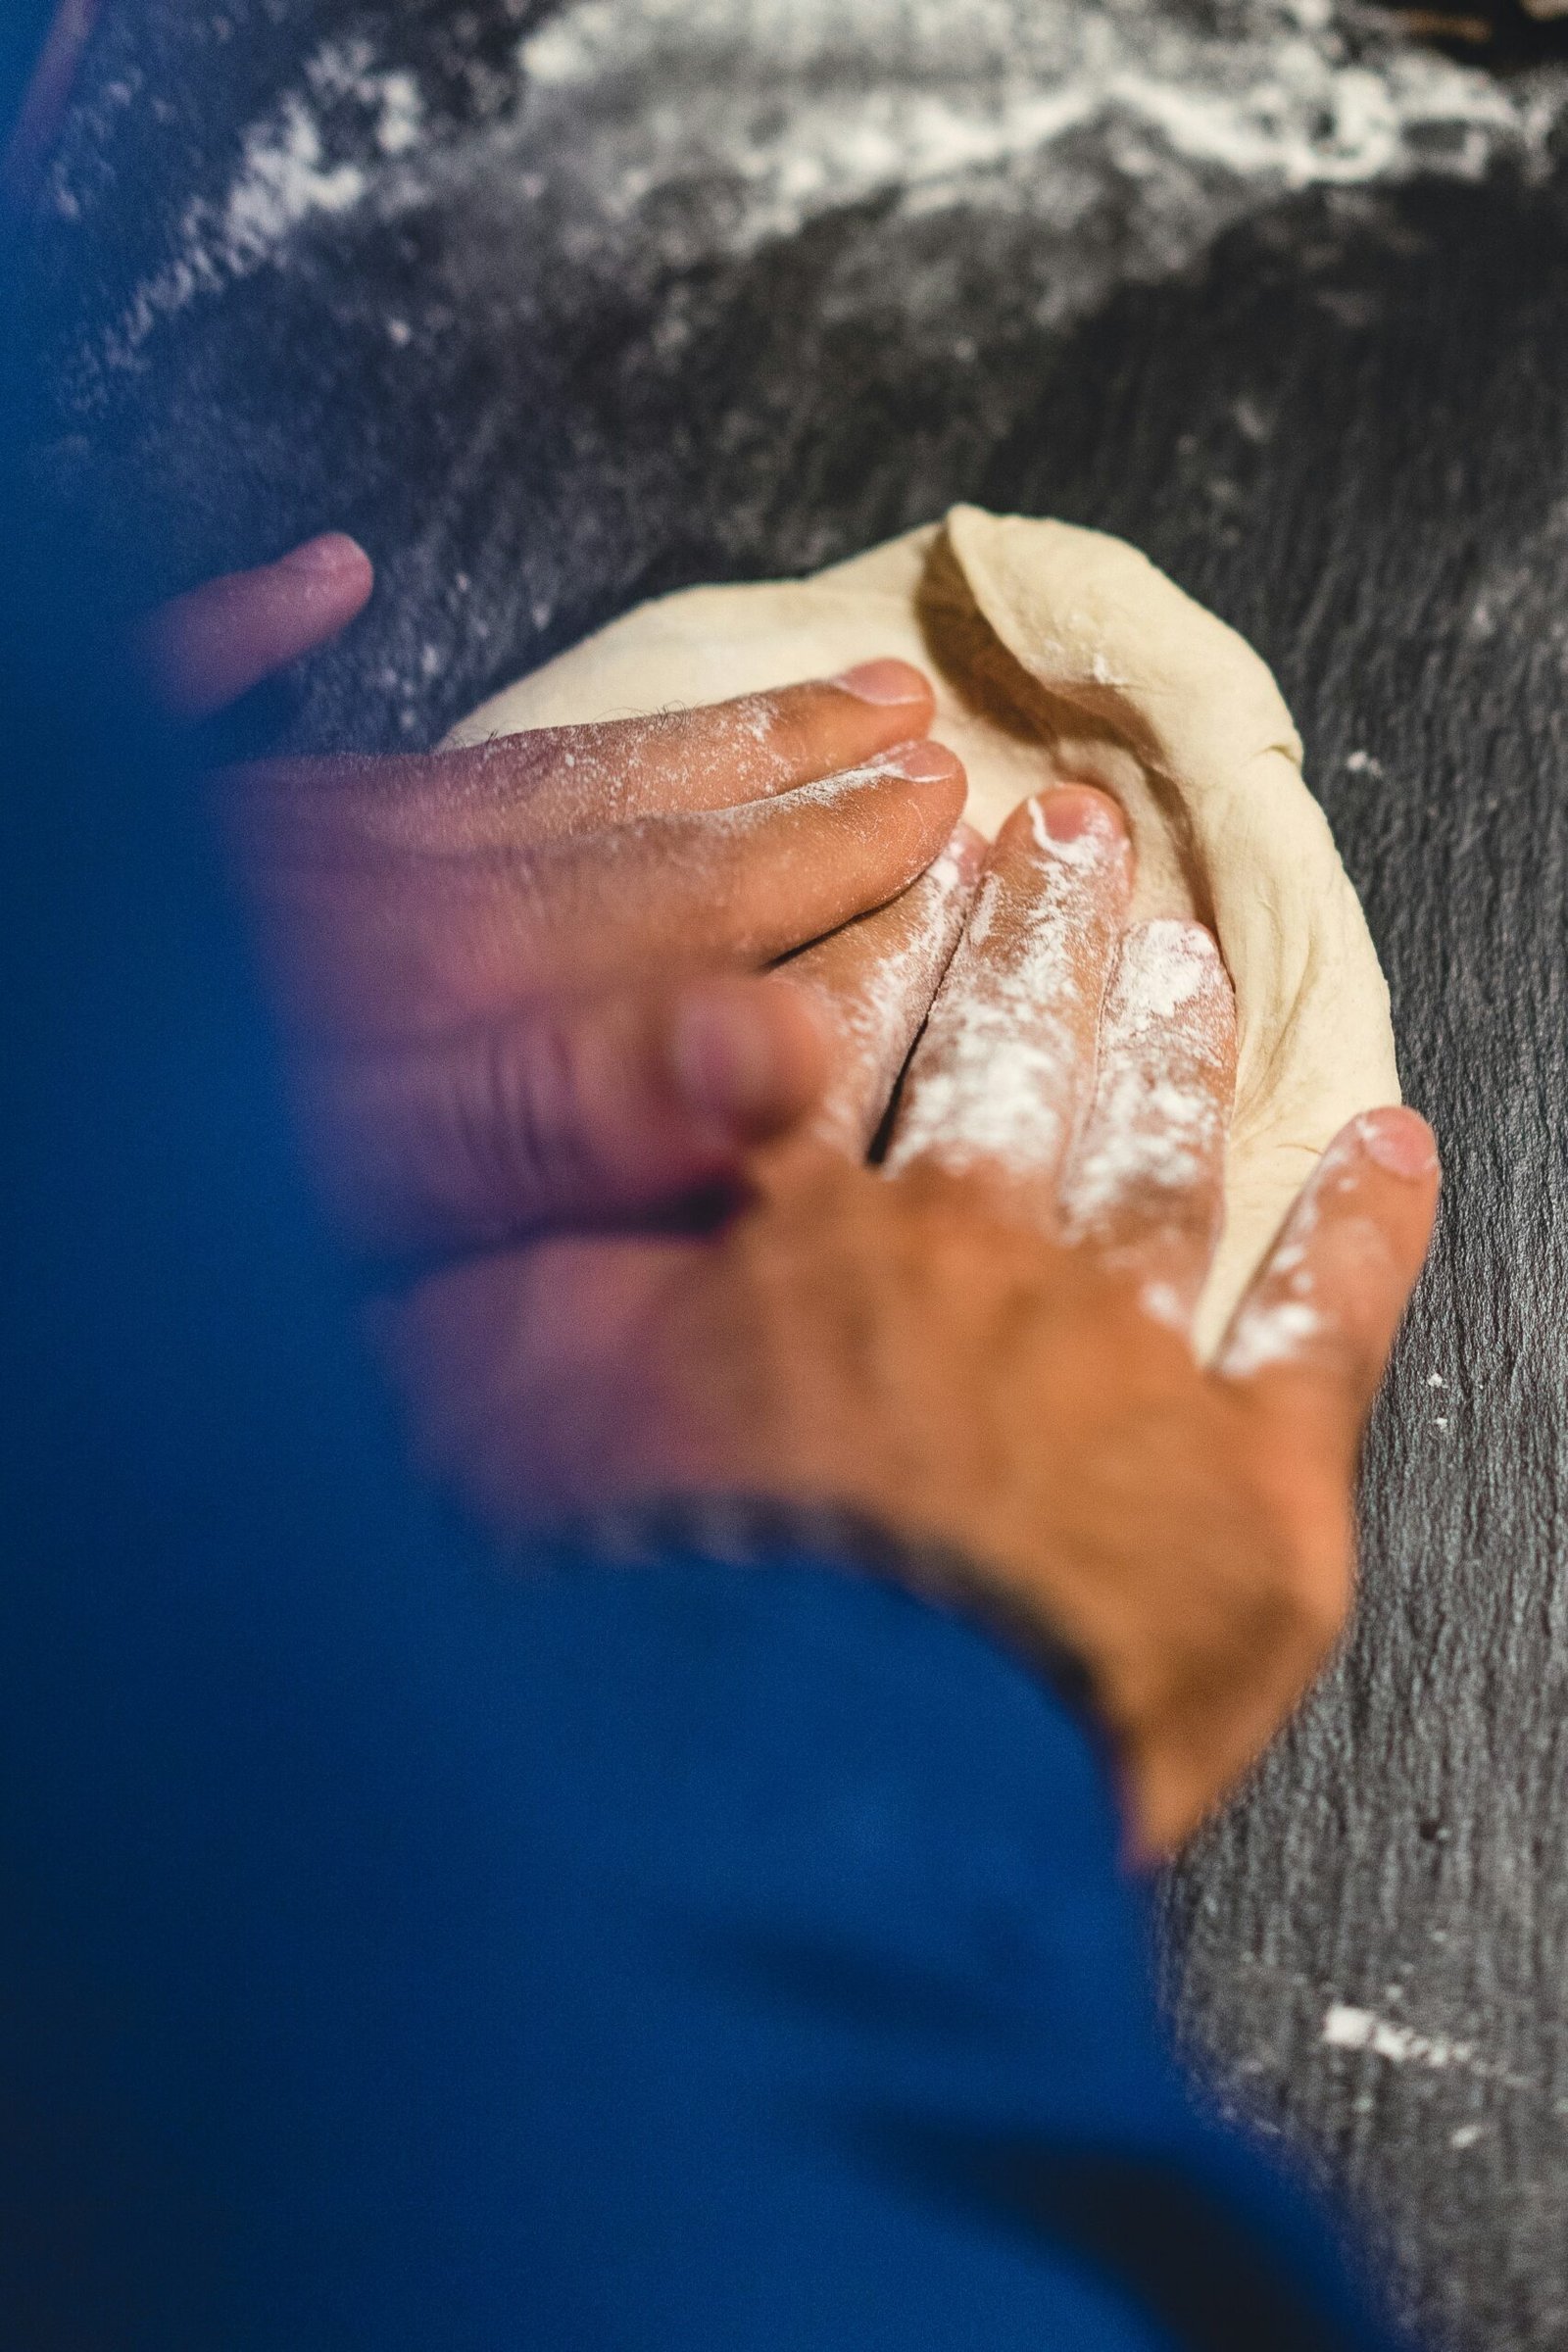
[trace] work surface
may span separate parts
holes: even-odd
[[[490,690],[655,589],[814,567],[966,500],[1099,525],[1129,537],[1254,641],[1279,673],[1389,974],[1407,1095],[1435,1119],[1448,1169],[1442,1235],[1377,1420],[1368,1466],[1362,1605],[1350,1647],[1256,1780],[1173,1877],[1166,1906],[1171,2001],[1198,2067],[1218,2097],[1309,2156],[1379,2236],[1399,2302],[1443,2341],[1527,2352],[1568,2344],[1568,70],[1520,33],[1495,71],[1419,49],[1315,3],[1059,7],[1046,0],[593,0],[573,6],[110,3],[38,231],[58,409],[40,462],[67,510],[110,501],[127,533],[166,535],[172,588],[331,524],[358,531],[381,566],[377,604],[345,646],[314,664],[291,724],[300,743],[423,746]]]

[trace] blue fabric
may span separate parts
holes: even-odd
[[[8,1024],[0,1601],[0,2340],[9,2352],[870,2352],[1369,2345],[1332,2252],[1289,2192],[1188,2112],[1158,2042],[1137,1902],[1117,1874],[1105,1777],[1085,1732],[1034,1675],[971,1625],[818,1561],[479,1572],[402,1476],[325,1250],[296,1191],[273,1071],[175,750],[147,734],[115,672],[109,616],[139,594],[35,515],[0,434],[7,544],[0,565],[0,1002]]]
[[[715,2345],[732,2352],[1070,2344],[1087,2352],[1370,2343],[1325,2241],[1246,2153],[1197,2123],[1158,2043],[1138,1903],[1114,1867],[1115,1827],[1101,1762],[1068,1710],[981,1632],[893,1591],[810,1562],[735,1572],[674,1561],[660,1570],[540,1569],[496,1586],[450,1567],[359,1625],[339,1608],[299,1623],[287,1575],[268,1594],[166,1592],[140,1622],[74,1612],[71,1656],[8,1756],[13,1862],[50,1928],[14,2114],[72,2116],[68,2188],[93,2224],[73,2255],[75,2342],[173,2347],[545,2347],[593,2352]],[[99,2311],[82,2315],[81,2278],[97,2278]]]

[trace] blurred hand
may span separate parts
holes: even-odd
[[[333,639],[363,612],[372,593],[375,578],[369,559],[351,537],[331,532],[307,542],[272,564],[213,580],[160,608],[142,626],[135,651],[154,696],[172,716],[195,721],[212,716],[296,660]]]
[[[1392,1108],[1354,1122],[1323,1159],[1209,1368],[1196,1362],[1189,1330],[1218,1231],[1234,1057],[1234,1008],[1217,949],[1197,924],[1127,925],[1132,850],[1113,803],[1072,787],[1019,809],[995,848],[908,1074],[884,1174],[862,1164],[881,1086],[874,1054],[847,1059],[816,1135],[762,1156],[750,1202],[714,1235],[558,1240],[431,1274],[383,1311],[384,1337],[422,1456],[491,1527],[506,1533],[613,1508],[726,1495],[857,1513],[933,1561],[960,1560],[969,1599],[1078,1655],[1119,1759],[1133,1849],[1151,1856],[1182,1838],[1260,1750],[1321,1663],[1345,1621],[1352,1576],[1352,1485],[1362,1427],[1428,1238],[1438,1184],[1431,1135],[1415,1114]],[[827,1016],[842,1037],[863,1028],[889,911],[811,952]]]
[[[9,126],[0,118],[0,201],[19,210],[34,195],[61,128],[99,11],[100,0],[59,0],[14,121]]]
[[[1230,993],[1214,943],[1195,924],[1127,925],[1132,853],[1114,804],[1071,787],[1018,810],[991,855],[956,820],[963,780],[953,757],[923,742],[932,705],[919,673],[886,662],[846,678],[649,721],[537,734],[418,760],[265,762],[223,780],[223,805],[296,1047],[320,1166],[345,1217],[379,1248],[461,1247],[666,1209],[705,1185],[749,1183],[749,1198],[716,1231],[537,1239],[424,1275],[381,1315],[418,1446],[471,1508],[502,1532],[614,1506],[732,1494],[858,1513],[964,1581],[973,1599],[1080,1657],[1119,1758],[1135,1850],[1166,1849],[1255,1756],[1333,1644],[1351,1591],[1351,1488],[1362,1425],[1431,1226],[1438,1169],[1425,1125],[1399,1109],[1357,1120],[1330,1150],[1208,1368],[1194,1360],[1189,1325],[1217,1232],[1235,1046]],[[182,600],[147,640],[172,701],[196,713],[260,677],[364,597],[344,548]],[[883,1174],[863,1164],[916,1036]]]
[[[740,1181],[751,1150],[801,1122],[853,1061],[879,1060],[884,1103],[956,935],[973,860],[960,852],[876,936],[890,951],[904,944],[903,978],[852,1034],[823,1015],[824,991],[760,976],[781,959],[903,897],[942,857],[961,808],[965,779],[955,756],[926,741],[934,700],[918,670],[886,661],[835,679],[648,719],[532,733],[428,757],[262,761],[220,778],[220,807],[292,1048],[313,1159],[329,1201],[356,1242],[383,1254],[471,1248],[552,1227],[642,1218]],[[143,630],[142,661],[167,708],[205,717],[347,623],[370,593],[369,563],[352,541],[328,536],[265,568],[215,582],[164,609]]]

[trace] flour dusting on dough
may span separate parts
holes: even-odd
[[[1236,993],[1236,1108],[1225,1160],[1224,1221],[1194,1327],[1199,1351],[1208,1354],[1324,1147],[1349,1117],[1399,1099],[1387,989],[1363,916],[1320,808],[1302,782],[1299,740],[1276,682],[1255,651],[1124,542],[1061,523],[956,508],[945,519],[806,580],[685,591],[639,609],[490,701],[455,733],[461,743],[509,729],[581,722],[666,700],[675,691],[695,703],[892,655],[928,664],[939,690],[935,734],[965,762],[971,820],[992,833],[1050,778],[1095,785],[1120,803],[1135,846],[1131,921],[1152,924],[1122,986],[1131,1061],[1150,1023],[1193,1065],[1185,1079],[1142,1047],[1143,1068],[1095,1149],[1086,1182],[1099,1214],[1141,1176],[1176,1189],[1205,1164],[1214,1144],[1199,1028],[1182,1041],[1204,1000],[1191,958],[1213,954],[1189,928],[1201,908]],[[988,879],[919,1052],[894,1165],[923,1150],[951,1168],[990,1162],[1038,1185],[1060,1169],[1087,1112],[1083,1045],[1098,1023],[1063,916],[1095,855],[1086,836],[1056,843],[1036,810],[1014,841],[1020,854],[1049,861],[1061,887],[1054,921],[1008,908],[1004,883]],[[995,719],[968,680],[994,646],[1044,692],[1038,733]],[[929,588],[957,624],[945,666],[934,665],[922,619]],[[1295,1293],[1292,1315],[1253,1347],[1300,1345],[1309,1301]],[[953,994],[978,955],[986,967],[960,1025]],[[1120,680],[1110,702],[1102,672]]]

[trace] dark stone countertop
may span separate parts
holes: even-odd
[[[1543,33],[1498,64],[1454,62],[1305,0],[1108,0],[1076,9],[978,0],[597,0],[548,6],[132,0],[107,11],[34,240],[53,405],[37,458],[65,512],[108,508],[174,587],[332,523],[358,531],[381,565],[377,605],[343,647],[310,664],[287,723],[297,743],[425,744],[490,690],[655,589],[813,567],[969,498],[1122,532],[1250,636],[1278,671],[1390,976],[1407,1093],[1437,1122],[1449,1170],[1441,1237],[1377,1419],[1366,1479],[1363,1595],[1353,1642],[1261,1773],[1172,1877],[1165,1906],[1172,2003],[1196,2062],[1219,2098],[1308,2155],[1384,2247],[1399,2303],[1446,2341],[1522,2352],[1568,2344],[1568,75]]]

